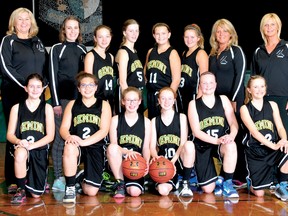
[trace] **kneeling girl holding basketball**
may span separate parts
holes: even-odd
[[[141,103],[142,95],[141,91],[137,88],[133,87],[127,87],[122,93],[122,105],[125,106],[125,112],[118,115],[113,116],[109,132],[110,143],[107,149],[107,156],[109,165],[114,176],[117,181],[116,184],[114,198],[120,198],[125,197],[126,192],[133,197],[141,195],[144,191],[144,176],[137,180],[131,179],[124,177],[122,167],[122,160],[136,159],[137,155],[142,155],[146,161],[146,166],[148,167],[150,156],[149,146],[150,136],[150,120],[142,114],[137,112],[138,108]],[[144,175],[145,176],[148,172],[148,168]]]
[[[159,91],[158,100],[161,110],[161,114],[151,120],[151,132],[150,151],[152,158],[150,164],[161,156],[170,160],[175,166],[175,174],[173,178],[164,183],[160,183],[156,182],[156,189],[160,195],[168,195],[171,191],[176,189],[175,185],[176,185],[179,173],[183,176],[183,188],[180,193],[180,196],[189,197],[194,196],[189,186],[189,181],[194,163],[195,159],[195,150],[193,142],[187,140],[188,136],[188,126],[186,114],[176,112],[174,109],[174,104],[176,100],[176,95],[172,88],[168,87],[164,87]]]

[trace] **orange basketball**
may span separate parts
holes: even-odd
[[[160,183],[164,183],[167,182],[173,178],[175,170],[174,164],[169,160],[164,157],[160,157],[156,160],[155,160],[150,164],[149,169],[149,174],[153,181]]]
[[[128,178],[132,180],[137,180],[143,177],[146,169],[147,167],[146,160],[140,155],[136,155],[138,156],[134,159],[131,159],[127,158],[123,160],[122,165],[123,175]]]

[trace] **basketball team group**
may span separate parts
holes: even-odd
[[[254,51],[251,63],[251,74],[245,78],[247,68],[245,55],[238,43],[238,36],[232,23],[226,19],[219,19],[214,23],[209,40],[211,47],[209,55],[204,49],[204,38],[198,25],[193,23],[185,26],[182,39],[187,48],[180,53],[170,45],[171,29],[167,23],[155,23],[152,28],[152,35],[155,40],[155,45],[148,50],[145,61],[141,61],[134,46],[139,36],[139,23],[133,19],[126,20],[122,27],[123,40],[116,54],[112,54],[108,51],[112,37],[111,27],[101,24],[94,29],[94,47],[89,51],[82,42],[81,27],[79,20],[73,16],[66,16],[59,31],[59,43],[54,44],[48,52],[37,35],[39,29],[33,14],[28,8],[17,8],[11,14],[6,34],[1,41],[0,54],[2,79],[1,88],[2,105],[7,126],[7,137],[5,157],[5,179],[9,193],[14,193],[11,204],[20,204],[26,201],[28,194],[31,199],[40,197],[46,192],[50,152],[52,157],[54,180],[51,190],[64,192],[63,203],[76,203],[77,193],[95,197],[103,185],[105,171],[111,172],[115,181],[111,188],[114,199],[128,196],[141,196],[145,191],[145,183],[149,180],[153,190],[163,197],[176,190],[181,197],[193,197],[190,181],[193,172],[197,177],[197,185],[203,193],[209,193],[230,198],[239,198],[235,183],[237,172],[242,174],[250,192],[258,197],[264,196],[268,188],[274,188],[276,197],[284,201],[288,201],[288,142],[287,138],[288,120],[288,42],[280,38],[282,22],[276,13],[266,13],[261,20],[260,27],[263,43]],[[149,178],[149,165],[165,157],[172,163],[174,168],[172,177],[163,182]],[[135,179],[123,173],[122,162],[129,160],[135,160],[144,157],[146,165],[143,176]],[[47,91],[51,96],[51,101],[47,100]],[[220,170],[215,162],[219,162]]]

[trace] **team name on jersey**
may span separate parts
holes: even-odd
[[[166,73],[167,66],[162,62],[158,60],[153,60],[149,61],[147,68],[149,68],[147,69],[155,68],[159,70],[164,74]]]
[[[267,129],[273,132],[274,132],[274,130],[273,123],[269,120],[260,120],[256,122],[255,121],[255,125],[258,131],[262,130]]]
[[[168,143],[169,144],[174,144],[178,146],[179,146],[180,142],[180,137],[177,136],[172,134],[165,134],[167,135],[163,135],[159,137],[158,142],[158,143],[160,146]]]
[[[20,128],[20,132],[22,133],[26,131],[36,131],[41,133],[44,134],[44,127],[43,123],[35,121],[24,121],[26,122],[22,122]]]
[[[200,122],[200,129],[202,130],[210,126],[220,125],[220,126],[224,127],[224,125],[225,119],[223,117],[219,116],[212,116],[214,117],[209,117],[204,119],[201,121]]]
[[[192,68],[188,65],[187,64],[183,64],[181,67],[181,72],[186,73],[190,78],[192,76],[192,72],[193,72]]]
[[[131,72],[133,72],[137,70],[138,68],[143,69],[143,68],[142,64],[140,60],[135,60],[131,65]]]
[[[138,146],[140,149],[142,144],[142,139],[137,136],[133,135],[121,135],[119,141],[120,146],[122,144],[126,144],[128,143]]]
[[[101,68],[98,72],[99,79],[101,79],[103,76],[108,75],[113,76],[113,68],[110,66],[105,66]]]
[[[100,119],[97,115],[93,114],[80,114],[78,115],[73,118],[74,126],[74,127],[78,125],[78,124],[85,123],[90,123],[95,124],[99,126],[100,124]]]

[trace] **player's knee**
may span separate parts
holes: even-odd
[[[137,197],[141,195],[142,193],[142,192],[139,188],[135,187],[129,187],[128,189],[127,187],[127,192],[130,196],[135,197]]]
[[[110,156],[108,155],[112,156],[118,154],[120,152],[118,144],[112,144],[112,143],[108,145],[107,152],[107,156]]]
[[[164,184],[159,184],[157,188],[158,191],[160,195],[165,196],[169,195],[169,194],[172,189],[172,185],[170,188],[170,185]]]
[[[253,190],[254,195],[258,197],[263,197],[265,193],[265,191],[263,190]]]

